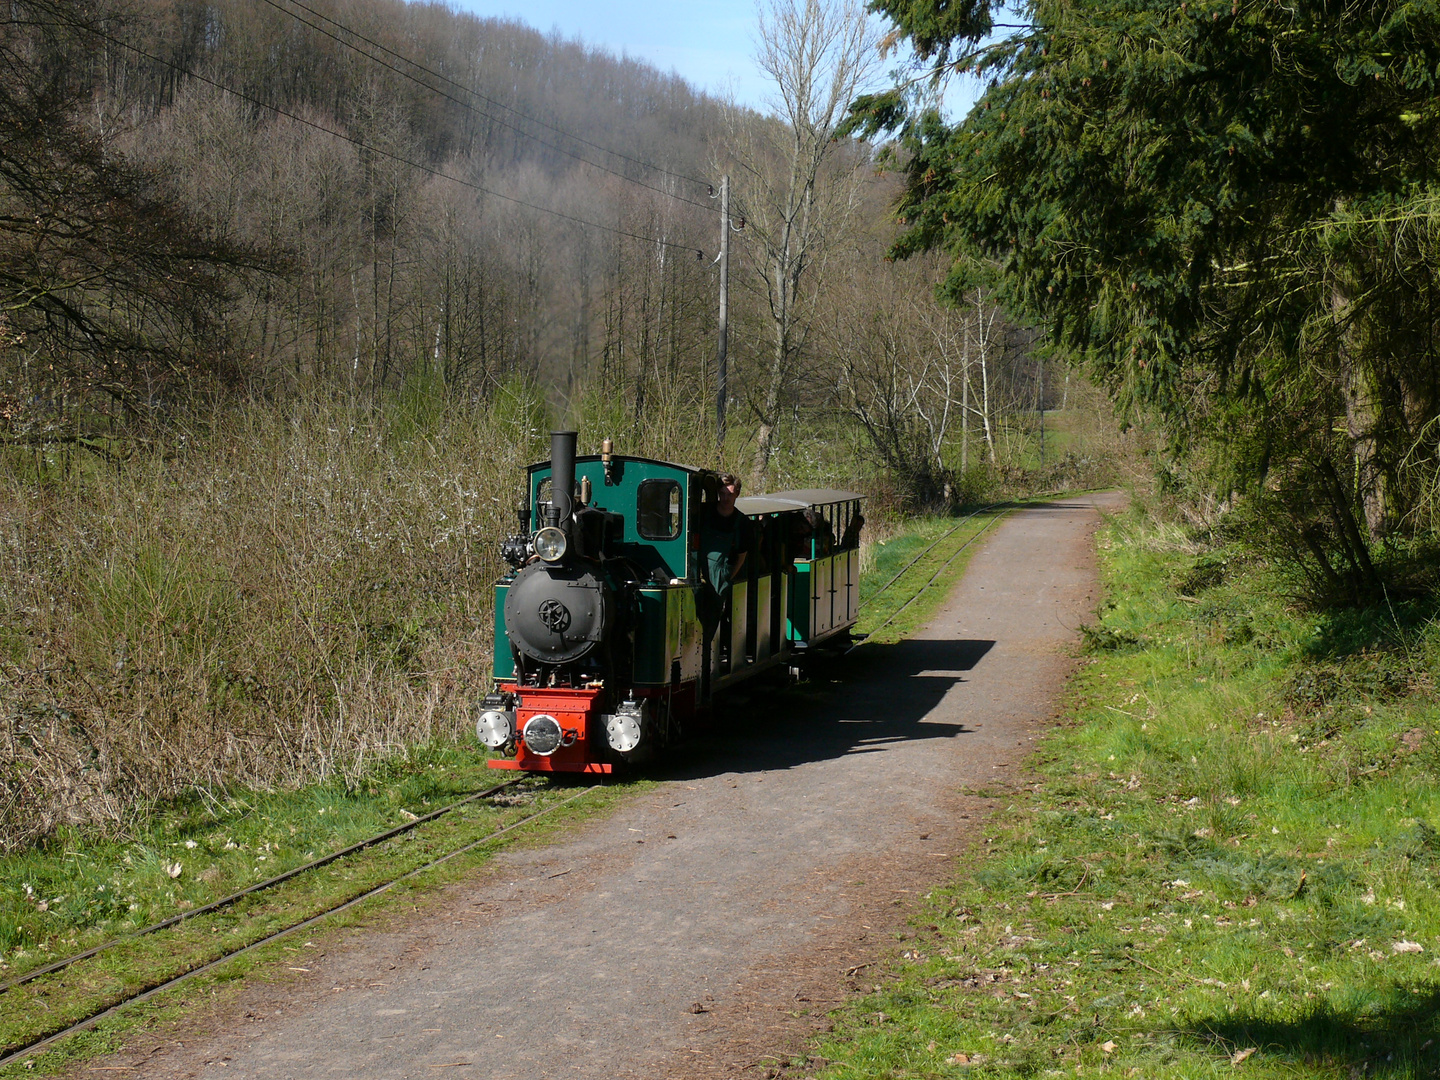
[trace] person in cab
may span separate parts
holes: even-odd
[[[723,473],[718,476],[715,498],[704,504],[699,527],[700,568],[703,580],[700,601],[700,613],[707,641],[728,618],[733,583],[742,574],[752,541],[752,527],[747,515],[735,508],[743,483],[732,473]]]

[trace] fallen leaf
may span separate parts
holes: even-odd
[[[165,866],[165,870],[170,878],[175,879],[179,877],[183,870],[183,866],[179,861]]]
[[[1111,1054],[1118,1048],[1116,1043],[1112,1040],[1110,1040],[1101,1045],[1102,1051],[1107,1054]]]
[[[1257,1048],[1251,1047],[1236,1052],[1231,1058],[1231,1065],[1238,1065],[1242,1063],[1255,1053]]]
[[[970,1060],[967,1054],[961,1053],[957,1053],[948,1058],[948,1063],[953,1064],[966,1065],[970,1064]]]
[[[1417,942],[1405,940],[1397,941],[1392,944],[1392,951],[1396,953],[1420,953],[1424,951],[1423,945]]]

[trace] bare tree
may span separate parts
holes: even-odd
[[[937,268],[930,258],[900,265],[879,263],[878,253],[859,249],[846,255],[835,283],[828,287],[823,329],[824,349],[836,364],[836,403],[859,426],[872,457],[882,465],[896,486],[896,494],[914,508],[931,508],[949,504],[956,495],[955,475],[947,462],[956,420],[964,421],[963,390],[969,359],[966,352],[966,313],[934,302],[927,287]]]
[[[736,204],[759,251],[752,265],[753,284],[764,296],[769,334],[768,358],[748,396],[760,422],[752,471],[758,483],[767,471],[789,381],[805,344],[825,255],[857,204],[859,170],[865,159],[854,146],[833,139],[847,106],[871,75],[878,53],[860,0],[768,0],[761,12],[757,61],[776,86],[770,102],[774,115],[762,119],[731,104],[726,113],[726,157],[735,177]]]
[[[962,437],[962,469],[968,465],[969,418],[973,415],[980,421],[988,462],[996,463],[995,424],[995,409],[992,390],[992,377],[997,327],[1000,311],[997,305],[987,299],[981,290],[976,289],[973,296],[973,309],[964,323],[963,353],[964,357],[963,396],[962,408],[965,421]],[[978,364],[979,382],[979,398],[977,404],[971,402],[972,368]]]
[[[170,184],[114,153],[113,141],[80,120],[88,94],[86,67],[100,53],[92,29],[99,16],[82,0],[31,0],[9,5],[0,26],[0,304],[11,332],[0,339],[0,379],[25,407],[6,407],[0,441],[91,443],[72,420],[77,400],[103,418],[152,418],[166,393],[190,386],[192,379],[240,382],[237,354],[225,317],[238,285],[250,272],[279,264],[259,247],[226,239],[181,205]]]

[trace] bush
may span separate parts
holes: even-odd
[[[139,454],[119,469],[81,469],[35,481],[29,456],[0,470],[0,712],[12,737],[0,747],[0,850],[15,850],[67,823],[122,825],[152,801],[235,783],[265,787],[357,773],[369,760],[422,742],[460,738],[468,727],[469,701],[489,687],[492,583],[500,571],[496,541],[513,530],[522,465],[545,455],[543,426],[533,396],[522,390],[475,412],[396,410],[399,423],[379,412],[321,405],[302,410],[250,406],[215,417],[171,448]]]

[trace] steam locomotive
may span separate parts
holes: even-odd
[[[709,470],[615,453],[607,438],[598,455],[578,457],[575,431],[552,434],[551,460],[528,467],[527,497],[520,510],[522,533],[504,541],[500,552],[511,569],[496,583],[493,688],[481,705],[475,728],[479,742],[498,753],[490,767],[541,772],[603,773],[648,759],[709,713],[716,694],[766,672],[788,668],[815,649],[847,639],[858,613],[860,494],[845,491],[805,490],[741,497],[735,507],[750,519],[748,552],[725,612],[706,604],[700,564],[699,525],[717,496],[719,477]]]

